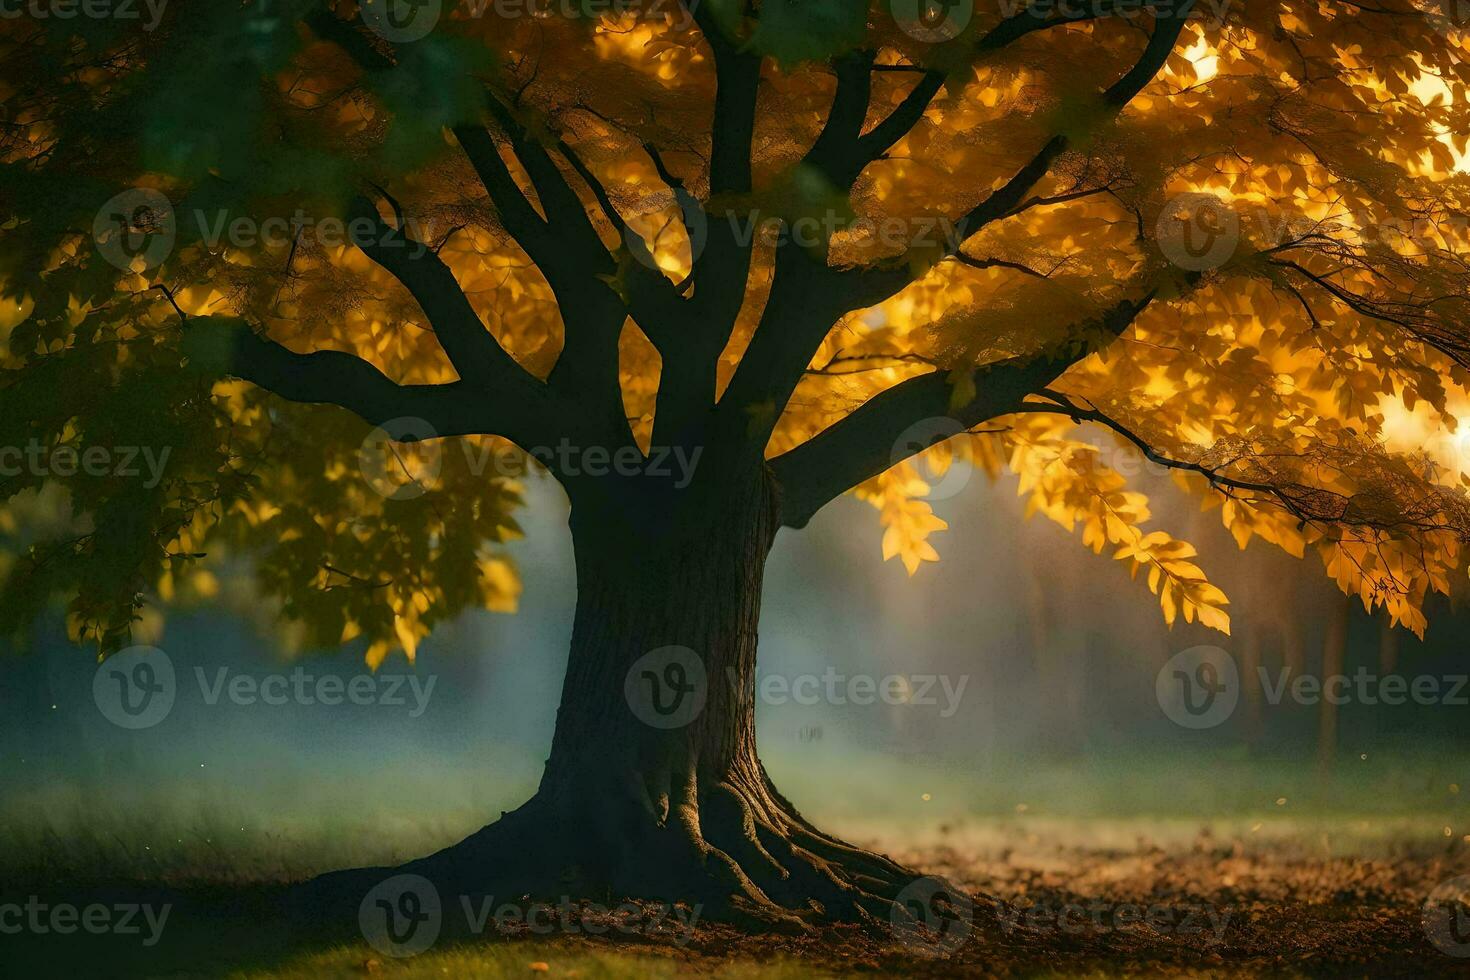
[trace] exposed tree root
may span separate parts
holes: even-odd
[[[396,875],[417,875],[431,882],[444,909],[445,928],[464,925],[460,907],[480,907],[487,897],[499,904],[594,902],[610,907],[628,899],[686,908],[703,920],[722,921],[753,931],[802,932],[821,924],[852,923],[889,936],[895,928],[933,926],[933,915],[958,919],[965,913],[941,905],[915,908],[905,891],[923,876],[885,857],[840,841],[815,829],[780,796],[761,772],[758,780],[729,778],[696,786],[668,801],[661,817],[644,806],[603,803],[595,807],[561,805],[546,791],[453,847],[398,867],[352,870],[325,875],[300,887],[295,896],[298,915],[317,921],[354,922],[365,895]]]

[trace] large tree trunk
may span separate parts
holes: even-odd
[[[647,492],[571,494],[578,597],[570,656],[551,751],[538,792],[529,802],[451,848],[396,870],[430,878],[443,894],[526,894],[543,898],[640,898],[702,905],[704,916],[796,926],[809,919],[888,921],[894,897],[917,876],[882,856],[860,850],[817,831],[776,791],[757,756],[754,717],[757,630],[764,565],[780,521],[774,485],[764,467],[687,498],[667,499],[647,510]],[[338,879],[348,899],[360,880]]]

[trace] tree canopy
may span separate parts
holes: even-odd
[[[884,528],[883,555],[918,571],[946,527],[925,498],[955,461],[1018,474],[1029,506],[1145,578],[1171,624],[1179,615],[1228,632],[1227,599],[1198,566],[1193,546],[1152,525],[1136,462],[1166,470],[1219,514],[1242,548],[1255,537],[1300,556],[1314,551],[1343,590],[1421,633],[1425,598],[1464,581],[1470,478],[1458,427],[1470,380],[1467,37],[1452,9],[1393,0],[1256,3],[1121,0],[938,7],[831,0],[579,3],[243,0],[166,6],[103,4],[110,17],[57,17],[58,3],[0,23],[0,446],[37,449],[0,460],[0,529],[8,539],[0,628],[16,633],[62,596],[74,636],[111,650],[131,642],[150,602],[216,595],[221,575],[246,569],[303,646],[331,646],[364,636],[372,665],[468,608],[514,609],[519,586],[507,553],[531,455],[569,486],[620,457],[647,469],[663,449],[741,440],[768,459],[791,527],[848,490],[872,504]],[[155,480],[114,465],[125,447],[168,447]]]

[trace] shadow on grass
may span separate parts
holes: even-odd
[[[334,938],[320,927],[304,928],[286,914],[286,889],[279,885],[228,885],[180,888],[157,885],[99,882],[55,888],[18,889],[0,886],[0,926],[7,934],[0,938],[0,976],[21,978],[90,977],[126,979],[148,977],[218,977],[245,970],[269,970],[319,948]]]

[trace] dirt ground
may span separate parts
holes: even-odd
[[[1298,832],[1258,837],[1248,825],[1227,831],[1179,827],[1166,834],[1134,834],[1132,824],[1036,828],[1016,822],[1000,827],[950,827],[905,845],[891,838],[866,840],[911,866],[944,878],[970,893],[972,905],[932,929],[900,915],[897,925],[881,929],[823,928],[806,935],[755,935],[707,922],[679,935],[615,934],[591,938],[580,928],[538,932],[492,929],[469,941],[446,941],[410,960],[382,956],[353,934],[323,941],[259,917],[278,885],[196,882],[157,886],[183,899],[165,940],[152,948],[119,947],[117,937],[0,936],[0,977],[177,977],[438,976],[725,976],[747,978],[866,975],[939,977],[1084,976],[1238,977],[1249,976],[1470,976],[1470,920],[1456,878],[1470,872],[1470,843],[1458,835],[1360,847],[1354,842]],[[74,902],[133,894],[134,884],[65,882],[63,869],[51,867],[45,884],[31,874],[7,875],[0,898],[28,890],[67,895]]]

